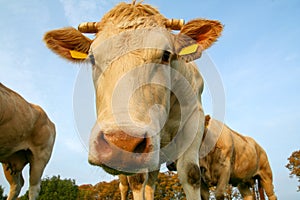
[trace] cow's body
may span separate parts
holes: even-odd
[[[6,87],[0,83],[0,162],[2,163],[5,175],[10,185],[10,191],[8,196],[8,200],[16,199],[24,183],[22,175],[22,170],[26,164],[30,163],[30,180],[29,199],[34,200],[37,198],[40,188],[41,177],[45,167],[49,160],[51,155],[53,146],[55,139],[55,126],[49,119],[44,111],[39,106],[29,103],[20,96],[20,95]]]
[[[255,140],[249,137],[241,135],[234,131],[224,124],[207,116],[206,119],[206,125],[203,144],[201,150],[205,152],[205,148],[210,146],[208,143],[212,141],[216,141],[215,145],[206,156],[200,159],[201,177],[201,193],[202,199],[207,200],[209,199],[209,187],[216,186],[215,194],[217,199],[224,199],[224,194],[226,190],[226,185],[231,184],[237,186],[244,199],[251,200],[253,199],[253,194],[250,189],[254,184],[256,179],[258,182],[261,198],[264,199],[263,194],[263,189],[270,200],[276,200],[276,198],[272,181],[272,173],[266,152],[263,149]],[[172,164],[167,167],[173,169]]]
[[[218,21],[200,19],[192,20],[182,27],[180,34],[173,34],[167,24],[167,19],[151,6],[134,1],[130,3],[121,3],[104,15],[100,22],[95,23],[96,37],[93,41],[87,38],[74,28],[67,28],[50,31],[45,35],[44,40],[48,47],[57,54],[70,61],[77,62],[89,61],[92,65],[96,99],[97,120],[90,136],[89,153],[89,162],[94,165],[100,166],[110,174],[129,174],[128,179],[133,191],[134,199],[153,199],[154,184],[148,181],[155,178],[162,162],[172,159],[178,159],[177,166],[180,179],[186,193],[188,200],[200,198],[200,169],[197,155],[204,129],[204,116],[201,103],[201,96],[203,88],[203,80],[195,65],[191,61],[200,57],[203,50],[211,46],[221,34],[222,26]],[[86,54],[87,58],[81,56]]]
[[[256,179],[258,180],[259,190],[263,189],[270,200],[275,200],[277,199],[274,192],[274,187],[272,181],[272,171],[265,151],[255,140],[250,137],[244,136],[234,131],[227,126],[216,120],[210,119],[205,131],[206,133],[205,137],[215,137],[218,133],[214,130],[222,130],[215,146],[208,155],[200,159],[200,165],[203,172],[202,177],[203,181],[201,185],[203,199],[208,199],[209,193],[208,188],[212,186],[216,186],[216,191],[215,191],[217,199],[223,199],[225,190],[228,183],[238,187],[244,199],[248,200],[253,199],[253,194],[250,189],[254,184]],[[223,126],[223,129],[218,128]]]

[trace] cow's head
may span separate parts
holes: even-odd
[[[202,51],[212,45],[220,35],[223,26],[217,21],[198,19],[193,20],[184,25],[180,21],[167,19],[155,9],[149,5],[120,3],[103,17],[100,22],[87,24],[79,29],[88,32],[96,32],[95,39],[92,40],[86,37],[79,31],[73,28],[65,28],[47,32],[44,37],[44,41],[51,50],[67,60],[77,63],[90,61],[93,69],[93,78],[96,96],[97,122],[90,135],[89,163],[100,166],[110,173],[129,172],[136,172],[142,169],[157,167],[159,161],[160,131],[168,117],[170,105],[171,68],[185,67],[186,63],[200,57]],[[180,29],[180,33],[176,34],[171,32],[171,28]]]

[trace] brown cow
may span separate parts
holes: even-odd
[[[50,158],[56,135],[54,124],[49,119],[44,111],[39,106],[29,103],[18,94],[0,83],[0,161],[2,164],[6,178],[10,185],[10,190],[7,200],[16,200],[24,183],[22,175],[22,171],[25,165],[29,163],[30,165],[30,178],[29,199],[33,200],[37,199],[40,189],[41,176],[42,176],[44,169]]]
[[[254,184],[257,179],[261,198],[264,199],[264,191],[270,200],[276,200],[277,198],[274,192],[274,187],[272,183],[272,171],[266,153],[260,145],[253,139],[249,137],[240,135],[240,134],[234,131],[224,124],[214,119],[210,119],[210,117],[206,115],[206,126],[204,136],[204,141],[201,147],[200,154],[204,152],[206,147],[210,146],[208,143],[212,141],[216,141],[215,145],[206,156],[200,159],[201,177],[201,193],[202,199],[207,200],[209,199],[209,187],[216,186],[216,192],[215,190],[216,199],[223,199],[227,184],[232,184],[233,186],[237,186],[241,194],[245,200],[253,200],[253,194],[250,189]],[[173,171],[176,168],[169,163],[168,168]]]
[[[100,166],[110,174],[130,174],[129,182],[133,186],[134,199],[145,199],[145,187],[150,186],[152,190],[147,190],[147,198],[153,199],[153,188],[147,181],[149,177],[155,177],[162,162],[179,157],[177,166],[180,179],[189,200],[200,198],[200,171],[197,153],[200,146],[204,128],[204,116],[201,101],[201,96],[203,88],[203,80],[194,63],[190,62],[200,57],[202,51],[211,46],[221,34],[222,26],[218,21],[199,19],[195,19],[180,27],[178,21],[168,20],[156,9],[149,5],[134,2],[130,3],[120,3],[103,17],[99,23],[87,23],[87,28],[79,28],[88,32],[96,32],[96,38],[92,40],[86,37],[79,31],[73,28],[66,28],[50,31],[44,35],[44,41],[51,50],[67,60],[79,63],[91,62],[93,70],[93,78],[96,96],[96,104],[97,120],[90,136],[89,153],[89,162],[94,165]],[[181,28],[180,33],[176,34],[170,30]]]

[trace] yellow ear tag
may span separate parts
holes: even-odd
[[[78,52],[80,51],[70,50],[71,57],[77,59],[86,59],[88,55],[86,53]]]
[[[198,48],[198,44],[192,44],[192,45],[185,47],[180,51],[178,55],[181,56],[191,54],[196,52]]]

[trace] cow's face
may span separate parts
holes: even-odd
[[[96,93],[97,121],[90,138],[90,154],[89,159],[90,163],[98,165],[104,164],[116,169],[130,172],[144,168],[158,167],[159,149],[160,140],[159,134],[167,118],[169,109],[170,89],[170,65],[172,53],[172,46],[166,31],[159,29],[142,29],[140,30],[129,30],[113,36],[107,39],[102,38],[102,32],[98,33],[97,37],[91,46],[89,55],[93,64],[93,79]]]
[[[101,166],[107,171],[114,174],[121,173],[132,173],[139,172],[144,169],[157,169],[159,165],[160,132],[168,118],[170,105],[171,73],[172,69],[185,66],[187,62],[200,57],[202,51],[210,46],[220,34],[222,27],[220,22],[200,19],[192,21],[183,26],[179,35],[172,34],[165,24],[167,20],[154,9],[148,5],[134,5],[121,3],[107,14],[97,24],[98,31],[94,40],[87,39],[77,30],[70,28],[51,31],[46,34],[44,39],[50,49],[67,59],[74,61],[87,60],[93,65],[93,75],[96,97],[97,120],[90,136],[89,157],[89,163]],[[89,54],[85,59],[84,54]]]

